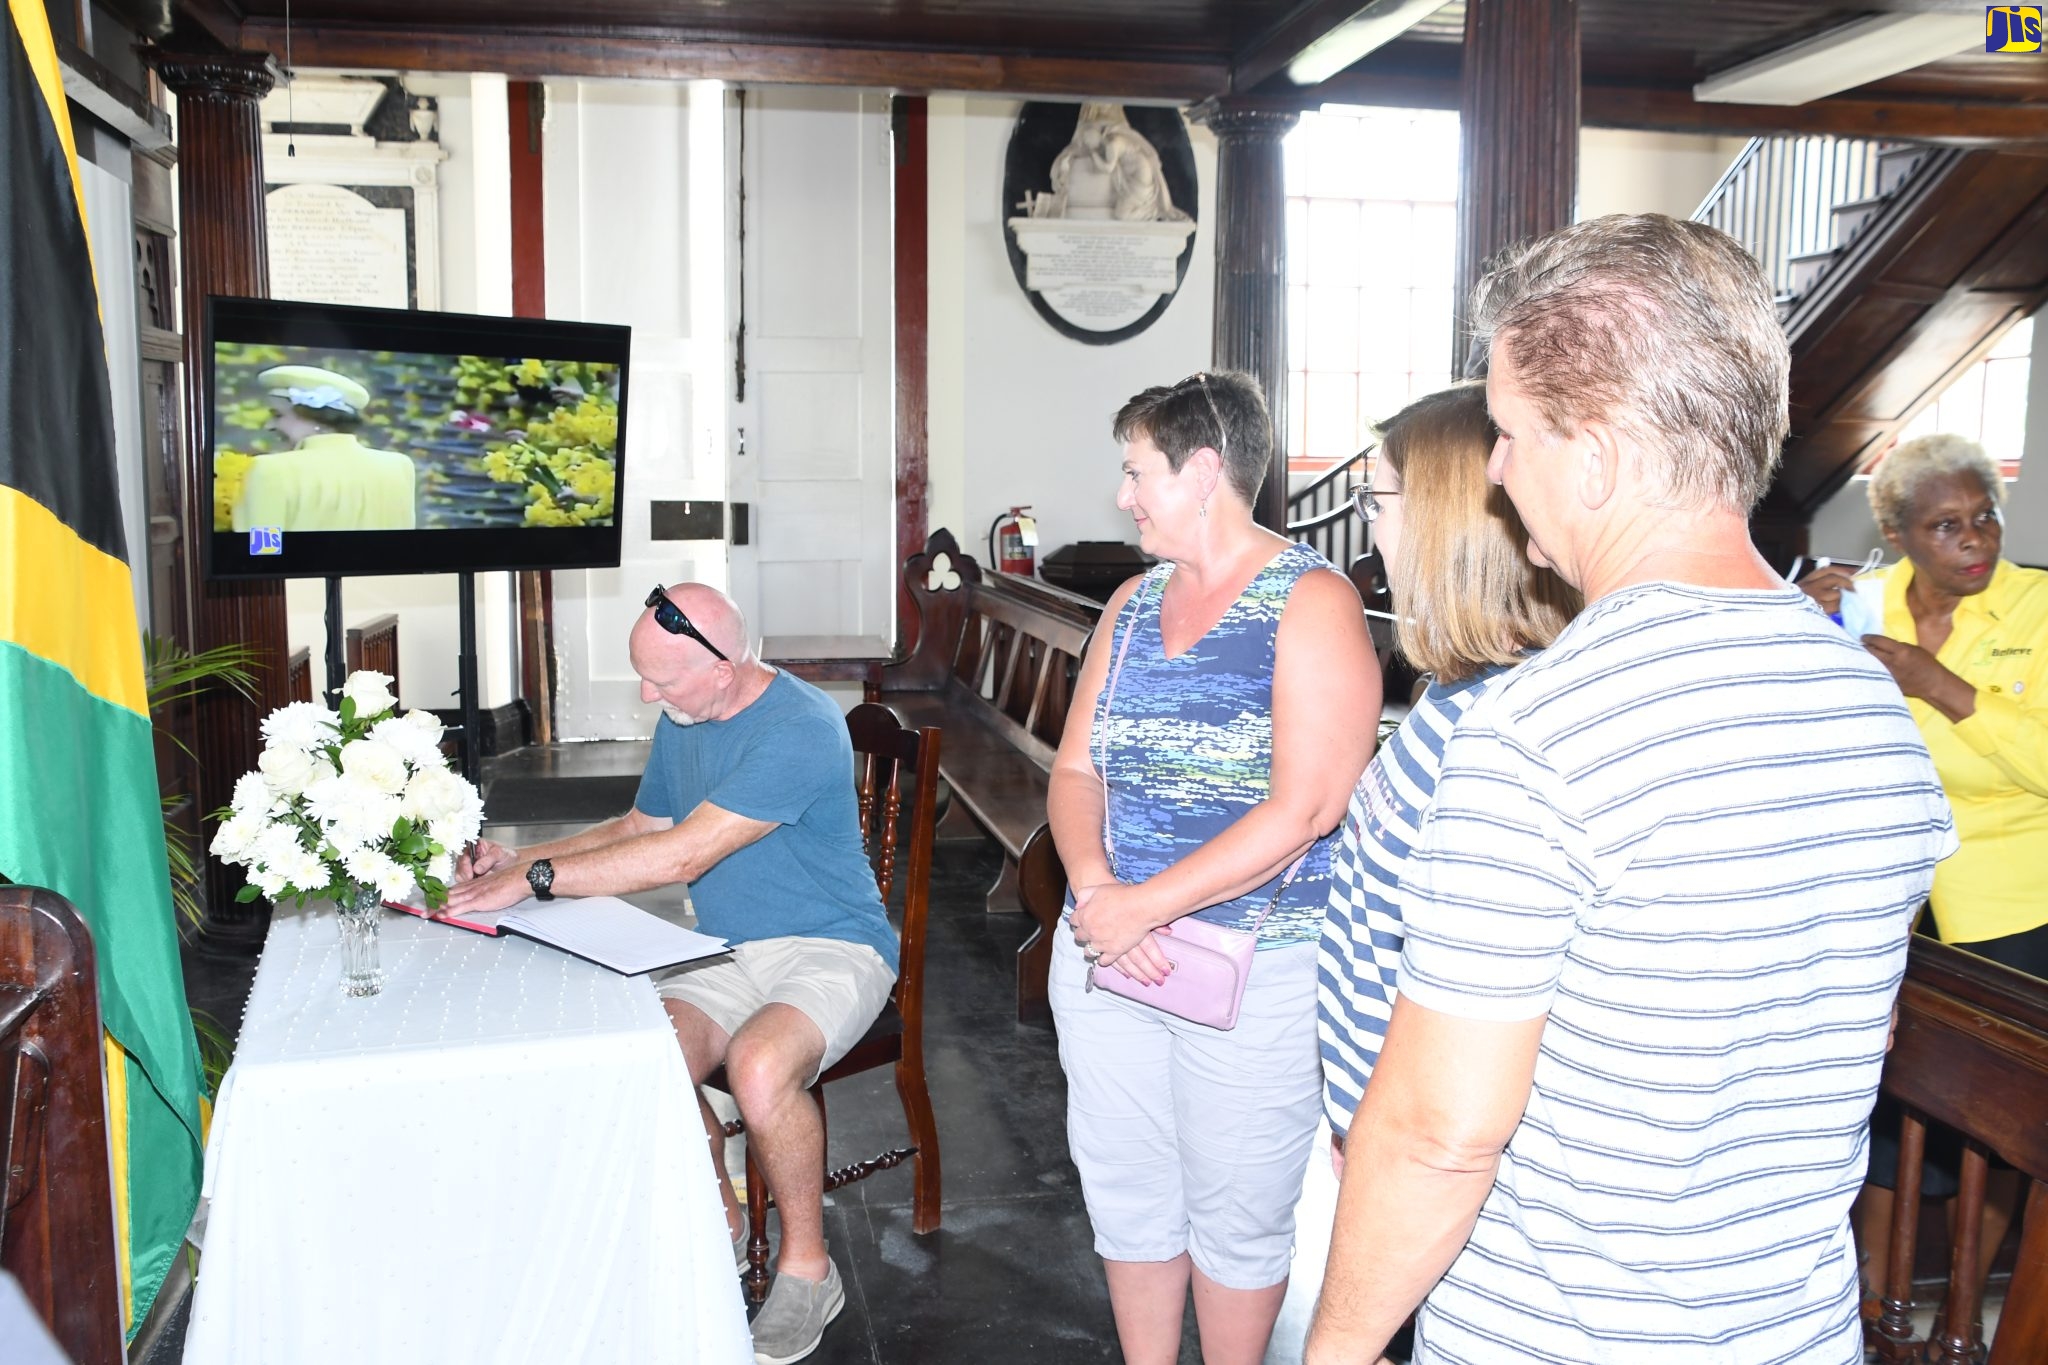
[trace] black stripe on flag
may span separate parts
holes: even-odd
[[[5,27],[4,128],[0,128],[0,353],[0,480],[44,506],[89,544],[115,557],[126,558],[116,483],[109,383],[89,248],[66,157],[19,32],[11,18]]]

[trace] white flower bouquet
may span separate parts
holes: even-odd
[[[473,785],[449,770],[439,747],[444,726],[424,709],[397,715],[389,675],[361,670],[347,678],[337,713],[317,703],[295,702],[272,713],[260,726],[266,745],[257,770],[240,778],[209,849],[216,857],[248,869],[249,881],[237,899],[304,900],[323,896],[341,906],[373,889],[382,900],[401,900],[419,886],[432,909],[443,904],[457,851],[478,837],[484,802]]]

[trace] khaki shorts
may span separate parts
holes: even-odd
[[[865,944],[811,937],[782,937],[735,944],[730,958],[680,967],[654,982],[660,998],[684,1001],[700,1010],[730,1036],[768,1004],[783,1004],[801,1011],[819,1030],[825,1041],[825,1050],[811,1081],[858,1043],[887,1000],[897,976],[876,951]]]

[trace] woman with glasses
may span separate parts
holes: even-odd
[[[1353,489],[1354,502],[1379,550],[1394,605],[1396,647],[1430,685],[1357,783],[1334,855],[1319,961],[1319,1039],[1333,1162],[1342,1171],[1342,1142],[1375,1064],[1392,1009],[1403,939],[1398,883],[1433,795],[1446,742],[1459,717],[1513,667],[1547,646],[1578,612],[1579,596],[1550,570],[1533,567],[1526,555],[1527,533],[1502,489],[1488,480],[1487,464],[1495,437],[1482,384],[1465,384],[1418,399],[1386,422],[1366,483]]]
[[[1297,1202],[1316,1124],[1315,945],[1327,896],[1330,841],[1371,750],[1380,701],[1378,672],[1355,589],[1316,552],[1258,527],[1251,512],[1269,463],[1273,435],[1262,393],[1247,375],[1211,372],[1138,394],[1117,414],[1113,429],[1125,452],[1118,505],[1133,516],[1141,547],[1162,562],[1115,593],[1085,657],[1050,785],[1048,818],[1071,883],[1068,931],[1056,936],[1049,991],[1069,1085],[1069,1138],[1106,1274],[1123,1357],[1134,1365],[1176,1361],[1189,1291],[1208,1365],[1257,1365],[1286,1291]],[[1174,971],[1174,927],[1188,917],[1255,936],[1256,949],[1233,1027],[1216,1027],[1141,1001]],[[1141,983],[1132,997],[1092,986],[1110,976]]]
[[[2038,977],[2048,976],[2048,721],[2048,574],[2002,558],[2004,481],[1982,446],[1955,435],[1932,435],[1900,444],[1875,468],[1867,491],[1877,527],[1904,561],[1862,581],[1881,590],[1883,632],[1862,639],[1903,690],[1952,808],[1960,848],[1937,868],[1930,901],[1934,930],[1943,941]],[[1864,1316],[1874,1318],[1886,1274],[1898,1144],[1897,1107],[1882,1097],[1873,1118],[1869,1179],[1857,1212],[1866,1269]],[[1979,1272],[1987,1273],[2019,1204],[2018,1172],[1994,1168],[1988,1178]],[[1930,1129],[1922,1194],[1945,1199],[1957,1191],[1961,1143],[1951,1129]],[[1856,571],[1836,565],[1808,575],[1798,585],[1826,611],[1836,613]]]

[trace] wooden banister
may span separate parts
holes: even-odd
[[[92,937],[81,918],[65,898],[39,887],[0,886],[0,1081],[0,1265],[15,1276],[29,1302],[71,1360],[80,1365],[119,1365],[125,1357],[102,1065],[103,1059]]]
[[[1916,937],[1899,997],[1899,1029],[1883,1075],[1883,1089],[1905,1106],[1881,1315],[1873,1332],[1878,1360],[1898,1365],[1924,1358],[1913,1328],[1913,1268],[1927,1122],[1934,1119],[1957,1130],[1965,1139],[1944,1312],[1936,1333],[1937,1359],[1947,1365],[1966,1365],[1976,1358],[1981,1293],[1979,1242],[1989,1154],[1995,1154],[2030,1178],[2028,1221],[1990,1359],[1992,1365],[2048,1360],[2048,1261],[2048,1186],[2048,984],[1943,944]]]

